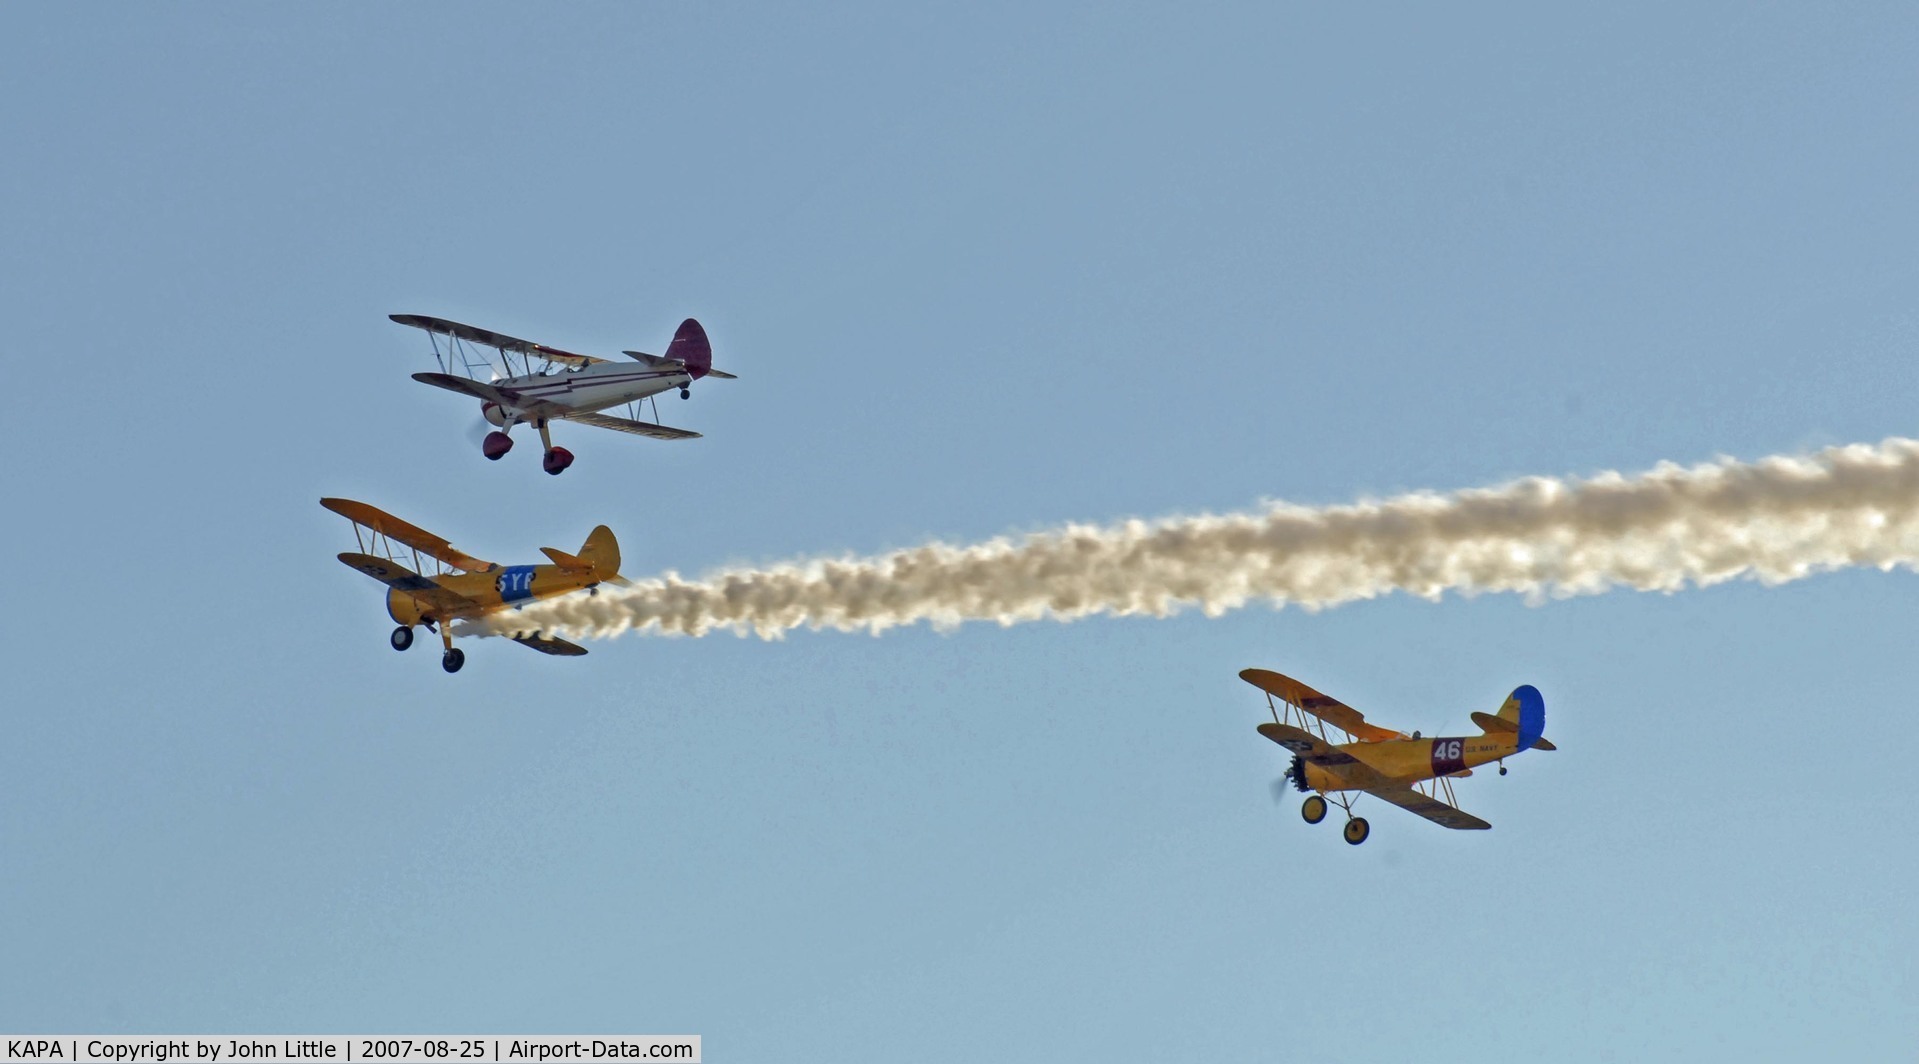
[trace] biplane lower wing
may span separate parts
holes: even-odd
[[[394,589],[411,594],[427,611],[438,615],[443,620],[478,611],[481,604],[450,590],[388,559],[374,555],[346,552],[338,555],[339,560],[350,567],[381,582]]]
[[[557,414],[562,419],[596,427],[663,440],[678,440],[700,438],[702,433],[651,423],[631,420],[590,412]]]
[[[497,389],[488,384],[457,375],[437,372],[418,372],[411,375],[416,381],[502,405],[510,405],[510,400]]]
[[[571,409],[547,401],[522,399],[489,384],[453,374],[433,372],[419,372],[411,375],[416,381],[476,398],[518,411],[524,418],[551,419],[568,416]]]
[[[544,636],[536,632],[530,635],[517,635],[512,637],[513,641],[546,654],[558,656],[580,656],[588,653],[586,649],[568,641],[556,637]]]
[[[1489,823],[1444,802],[1413,789],[1388,787],[1379,789],[1368,789],[1369,794],[1447,828],[1465,830],[1490,829]]]
[[[1361,789],[1390,785],[1389,781],[1374,769],[1310,732],[1290,725],[1277,723],[1261,723],[1257,729],[1261,735],[1299,756],[1303,761],[1320,767],[1340,777],[1350,788]]]

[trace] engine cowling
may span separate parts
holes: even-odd
[[[417,602],[412,595],[397,589],[390,589],[387,598],[387,607],[390,617],[398,624],[409,626],[418,625],[424,620]]]

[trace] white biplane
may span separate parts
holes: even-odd
[[[512,449],[511,429],[520,423],[532,424],[542,437],[544,471],[555,476],[573,464],[573,453],[552,443],[548,424],[554,421],[568,421],[664,440],[696,439],[702,434],[638,419],[638,403],[676,387],[683,399],[690,398],[690,383],[704,377],[735,379],[734,375],[711,368],[711,346],[701,325],[690,317],[681,324],[663,356],[624,350],[632,362],[620,362],[564,351],[464,324],[422,315],[393,314],[390,320],[428,332],[440,371],[412,374],[415,380],[481,400],[481,414],[494,428],[482,442],[482,454],[495,461]],[[613,416],[602,411],[625,405],[629,417]]]

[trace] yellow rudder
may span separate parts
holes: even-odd
[[[614,533],[605,525],[599,525],[591,532],[579,552],[580,559],[590,564],[596,576],[603,580],[611,580],[618,577],[621,560],[620,550]]]

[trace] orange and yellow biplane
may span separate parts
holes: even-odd
[[[594,528],[577,554],[542,547],[552,564],[505,566],[466,555],[444,539],[364,503],[340,498],[322,498],[322,506],[351,520],[361,551],[338,554],[341,562],[389,586],[386,609],[397,624],[389,643],[400,652],[412,646],[416,624],[438,630],[445,648],[441,664],[447,673],[460,671],[465,654],[452,645],[451,623],[515,609],[527,603],[584,589],[594,595],[599,584],[628,585],[619,574],[620,554],[614,534],[604,525]],[[513,635],[514,641],[547,654],[576,657],[588,652],[577,644],[536,632]]]
[[[1366,820],[1351,813],[1356,792],[1369,794],[1451,829],[1488,829],[1491,824],[1456,808],[1451,780],[1470,775],[1473,766],[1499,761],[1499,774],[1505,775],[1504,759],[1527,749],[1554,750],[1555,746],[1543,737],[1544,707],[1541,693],[1529,684],[1513,690],[1496,714],[1472,713],[1471,720],[1482,730],[1478,736],[1421,738],[1418,732],[1407,735],[1366,722],[1361,713],[1287,676],[1263,669],[1244,669],[1239,677],[1266,692],[1274,720],[1257,726],[1259,733],[1293,753],[1291,765],[1275,787],[1279,793],[1289,781],[1299,792],[1312,792],[1300,809],[1307,823],[1317,824],[1328,814],[1328,795],[1347,812],[1344,840],[1355,846],[1365,841],[1371,831]]]

